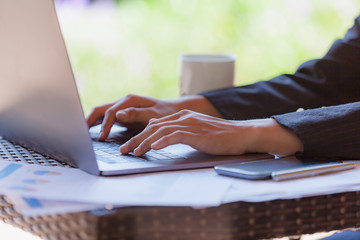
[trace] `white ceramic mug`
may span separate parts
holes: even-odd
[[[203,92],[230,87],[234,85],[235,67],[236,55],[232,54],[190,54],[188,55],[180,55],[179,58],[180,86],[180,94],[181,96],[197,94]]]

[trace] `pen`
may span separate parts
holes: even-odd
[[[293,169],[273,172],[272,173],[271,175],[273,180],[278,181],[288,180],[290,179],[306,177],[318,175],[326,173],[334,172],[343,171],[355,168],[356,164],[353,162],[350,162],[346,163],[331,163],[318,166],[310,166]]]

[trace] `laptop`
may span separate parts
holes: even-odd
[[[215,165],[269,158],[269,155],[259,154],[251,154],[239,156],[220,156],[208,155],[195,150],[186,145],[179,144],[171,146],[159,151],[151,151],[141,157],[120,154],[119,149],[120,145],[130,137],[137,133],[132,130],[118,126],[114,126],[107,142],[94,141],[99,130],[95,128],[89,132],[85,119],[71,66],[56,14],[55,6],[52,0],[10,0],[0,2],[0,129],[0,135],[5,139],[79,168],[91,174],[106,176],[186,169],[211,167]]]

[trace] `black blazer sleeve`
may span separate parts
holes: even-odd
[[[300,112],[296,112],[273,116],[280,124],[288,128],[296,134],[303,144],[303,152],[296,153],[298,158],[338,159],[356,159],[360,160],[360,102],[351,103],[308,110]]]
[[[359,115],[360,107],[359,103],[360,99],[360,16],[355,21],[354,25],[346,34],[344,38],[335,42],[323,58],[309,61],[302,64],[294,74],[281,75],[268,81],[262,81],[251,85],[208,92],[202,94],[222,113],[225,118],[237,120],[269,117],[273,116],[279,123],[293,131],[300,139],[304,146],[304,152],[298,153],[299,157],[339,158],[360,159],[360,130],[355,126],[360,126],[360,119]],[[313,109],[300,112],[295,112],[298,108]],[[331,106],[338,105],[330,108],[321,108],[325,106]]]

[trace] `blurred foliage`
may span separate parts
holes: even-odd
[[[238,57],[236,65],[236,83],[240,85],[247,84],[260,80],[266,80],[279,74],[294,72],[299,65],[306,60],[322,57],[336,38],[342,38],[359,12],[360,0],[255,0],[119,0],[112,4],[92,4],[86,7],[75,7],[70,4],[62,4],[57,6],[60,21],[86,113],[96,105],[115,100],[129,93],[141,94],[166,99],[178,96],[178,55],[184,53],[235,53]]]

